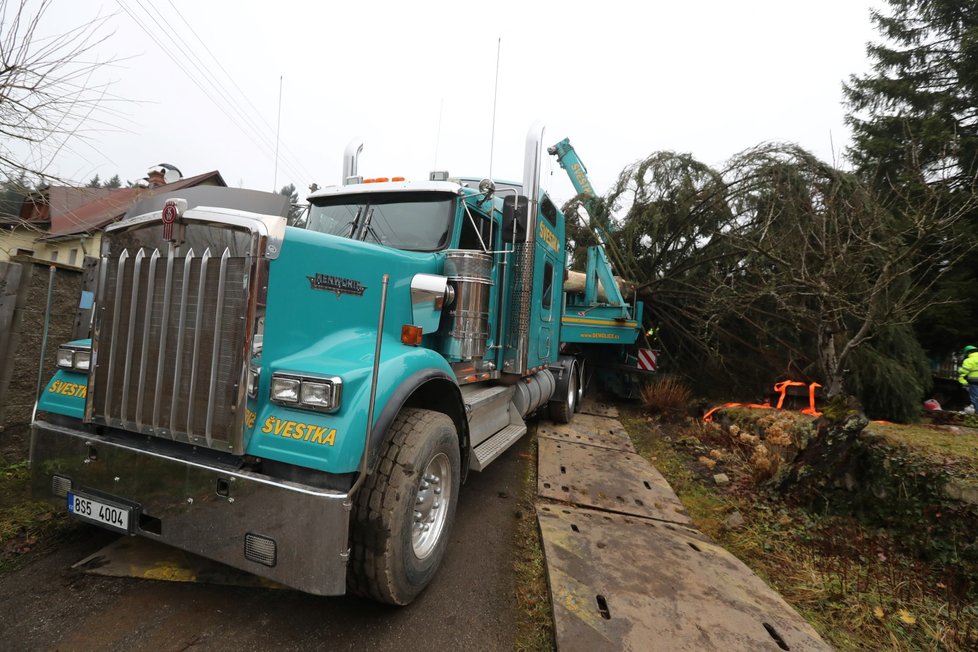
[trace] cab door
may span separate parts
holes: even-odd
[[[562,307],[562,299],[564,247],[564,230],[563,217],[548,197],[544,196],[540,204],[540,213],[537,217],[536,224],[534,266],[534,292],[532,302],[528,360],[528,367],[533,368],[543,366],[556,361],[559,351],[559,318]]]

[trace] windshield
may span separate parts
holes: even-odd
[[[427,192],[423,193],[383,193],[327,197],[314,199],[311,206],[306,229],[375,243],[394,248],[415,251],[434,251],[446,247],[450,238],[455,197],[444,193]]]

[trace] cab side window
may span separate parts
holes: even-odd
[[[461,218],[462,222],[461,233],[459,241],[459,249],[465,249],[483,251],[483,243],[485,244],[485,248],[491,250],[493,245],[490,241],[490,222],[488,218],[480,213],[470,209],[471,219],[467,213],[463,209]],[[475,226],[472,225],[474,220]]]

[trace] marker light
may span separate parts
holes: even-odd
[[[401,176],[395,176],[397,177],[392,177],[391,180],[393,182],[402,182],[406,181],[405,177]]]
[[[411,324],[402,325],[401,338],[402,343],[413,346],[417,346],[421,344],[422,338],[422,328]]]

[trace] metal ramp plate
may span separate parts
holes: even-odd
[[[192,582],[236,586],[287,589],[280,584],[187,552],[141,537],[128,537],[123,536],[71,567],[85,573],[115,577],[123,577],[180,582]]]
[[[694,530],[664,523],[556,505],[537,504],[553,607],[557,648],[561,652],[620,650],[640,652],[704,651],[709,650],[795,652],[831,650],[810,625],[742,562]]]
[[[537,428],[538,436],[576,443],[602,447],[634,453],[635,449],[627,432],[618,420],[612,418],[595,416],[588,414],[575,414],[571,422],[567,424],[559,424],[548,421],[540,421]]]
[[[682,504],[663,476],[647,461],[637,454],[540,437],[538,441],[538,495],[573,504],[688,525],[691,521]]]
[[[580,401],[579,413],[614,418],[619,418],[619,413],[617,407],[609,402],[601,401],[589,396]]]

